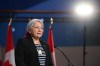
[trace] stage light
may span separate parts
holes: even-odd
[[[87,22],[86,24],[87,20],[87,18],[91,18],[90,17],[95,15],[93,15],[94,13],[94,9],[93,5],[87,2],[82,2],[78,4],[77,3],[74,9],[76,10],[74,10],[76,15],[75,16],[77,15],[78,16],[80,17],[80,21],[81,19],[83,23],[84,21],[84,26],[83,31],[84,29],[83,34],[83,66],[85,66],[85,62],[86,48],[86,42],[87,44],[86,39],[87,41],[86,37],[87,39],[86,33],[87,29],[86,26]],[[79,19],[78,18],[78,20],[79,20]]]
[[[91,16],[94,12],[94,8],[92,4],[88,3],[82,3],[84,2],[77,4],[76,3],[75,12],[76,14],[81,17],[87,17]]]

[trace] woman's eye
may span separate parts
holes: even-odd
[[[38,29],[43,29],[43,27],[34,27]]]
[[[43,28],[44,27],[40,28],[43,29]]]
[[[34,27],[37,28],[39,27]]]

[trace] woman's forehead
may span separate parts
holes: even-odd
[[[43,25],[40,21],[36,21],[33,25],[33,26],[36,25],[43,26]]]

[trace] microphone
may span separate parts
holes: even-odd
[[[74,66],[70,60],[60,48],[56,46],[53,47],[57,49],[58,49],[66,59],[68,62],[68,66],[70,66],[71,63],[71,66]]]

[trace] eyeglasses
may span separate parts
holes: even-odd
[[[42,29],[43,30],[45,28],[41,27],[33,27],[36,29]]]

